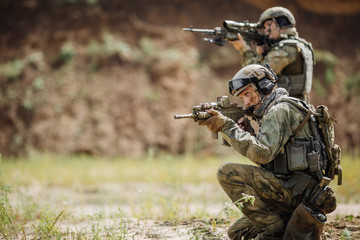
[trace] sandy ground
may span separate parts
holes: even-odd
[[[42,186],[35,184],[19,188],[11,197],[12,204],[19,207],[24,206],[24,199],[30,200],[27,204],[34,202],[40,207],[47,204],[58,212],[64,209],[65,217],[58,221],[56,226],[66,231],[91,233],[92,229],[96,228],[99,234],[105,239],[110,235],[123,237],[119,239],[228,239],[226,232],[233,219],[228,218],[224,222],[224,216],[219,214],[228,200],[222,193],[218,186],[211,184],[183,184],[174,191],[174,186],[163,184],[156,184],[132,183],[130,184],[105,184],[97,186],[76,186],[62,187]],[[342,239],[360,239],[360,204],[350,204],[340,203],[335,211],[328,215],[328,220],[324,232],[328,239],[337,239],[350,234],[351,238]],[[161,212],[174,210],[175,216],[167,220]],[[189,218],[175,215],[177,211],[188,211]],[[192,217],[198,210],[202,211],[202,217]],[[176,209],[172,204],[186,204],[186,209],[181,206]],[[174,203],[160,206],[163,199]],[[216,218],[216,224],[211,224],[211,218]],[[187,199],[183,203],[180,199]],[[152,200],[155,201],[149,205]]]

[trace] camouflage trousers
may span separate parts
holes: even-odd
[[[277,178],[274,174],[262,168],[254,166],[234,163],[224,163],[219,167],[218,174],[218,181],[223,189],[233,202],[235,202],[243,197],[242,193],[251,195],[255,197],[255,201],[253,205],[250,203],[244,203],[242,210],[244,216],[238,220],[229,228],[228,233],[229,237],[233,240],[250,239],[254,238],[260,233],[267,235],[284,232],[286,227],[287,221],[296,207],[296,199],[292,197],[290,190],[283,187],[284,183],[281,179]]]

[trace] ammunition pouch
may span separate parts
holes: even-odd
[[[293,197],[300,196],[299,200],[308,204],[316,209],[318,209],[325,213],[328,213],[334,211],[336,207],[336,200],[335,195],[331,188],[328,185],[331,179],[323,176],[323,172],[327,167],[327,160],[323,145],[320,140],[313,140],[312,137],[310,141],[292,139],[286,144],[284,148],[273,161],[272,170],[274,174],[281,177],[282,176],[285,181],[284,187],[291,189]]]
[[[289,141],[281,151],[270,164],[263,165],[267,170],[271,171],[276,175],[289,175],[296,171],[302,171],[316,177],[320,181],[322,177],[322,170],[326,169],[327,165],[327,160],[325,156],[324,148],[322,142],[319,140],[312,140],[308,141],[294,139]]]
[[[294,141],[289,141],[285,146],[285,151],[287,159],[288,164],[288,168],[290,172],[295,171],[299,171],[308,170],[311,174],[315,173],[319,170],[325,169],[324,153],[322,153],[322,145],[321,141],[317,140],[309,141],[296,140]]]
[[[289,171],[297,171],[304,170],[308,169],[309,166],[307,158],[307,142],[300,142],[298,141],[293,143],[289,142],[289,143],[285,145],[285,150],[287,158],[288,166]]]

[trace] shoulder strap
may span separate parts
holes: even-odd
[[[311,111],[309,111],[306,116],[302,122],[298,127],[293,134],[294,136],[303,128],[306,123],[310,118],[312,114]]]
[[[305,125],[312,115],[316,116],[320,116],[322,115],[312,110],[305,102],[295,98],[291,97],[282,97],[278,99],[277,102],[287,102],[291,104],[306,113],[308,113],[307,114],[302,122],[293,133],[292,135],[295,136]]]

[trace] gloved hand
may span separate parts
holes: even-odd
[[[229,43],[231,43],[234,47],[235,49],[240,50],[244,48],[246,46],[248,46],[246,42],[243,38],[240,33],[237,33],[238,39],[239,40],[229,41]]]
[[[212,132],[217,133],[223,129],[226,119],[226,117],[218,111],[213,109],[208,109],[210,110],[205,110],[213,116],[203,121],[201,121],[200,120],[199,125],[203,126],[207,126],[208,129]]]
[[[241,118],[237,121],[237,125],[240,126],[238,127],[244,131],[246,130],[244,124],[245,118],[243,117]]]
[[[245,117],[240,118],[237,122],[237,124],[241,130],[249,132],[252,136],[256,136],[255,131],[251,124],[249,119]]]

